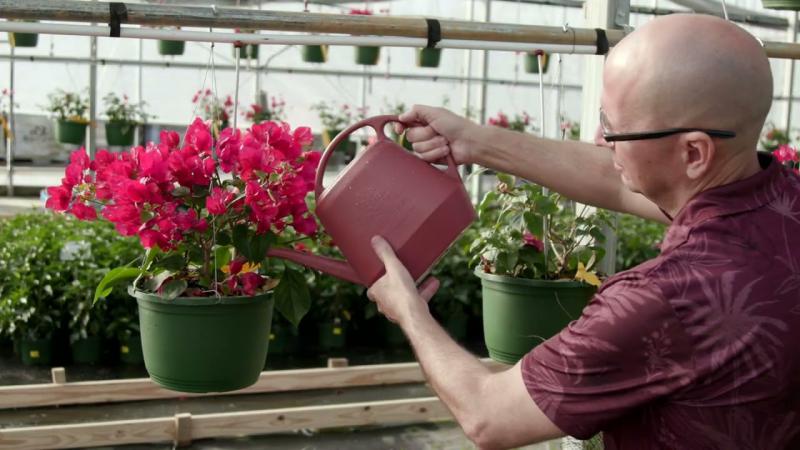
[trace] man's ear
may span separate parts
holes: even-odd
[[[683,134],[680,141],[682,158],[685,167],[686,175],[689,179],[696,180],[703,177],[710,169],[711,163],[715,156],[716,148],[715,144],[712,138],[705,133],[701,132],[692,132]]]

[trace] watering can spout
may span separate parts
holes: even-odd
[[[350,264],[343,260],[334,258],[315,255],[308,253],[285,248],[270,248],[267,253],[268,256],[288,260],[296,263],[319,271],[343,280],[358,284],[362,284],[362,282]]]

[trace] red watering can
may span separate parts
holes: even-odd
[[[388,138],[384,133],[384,128],[388,122],[398,122],[398,116],[382,115],[363,120],[347,128],[330,143],[322,156],[317,170],[315,192],[317,216],[344,256],[347,261],[280,248],[270,249],[267,255],[289,260],[339,278],[369,287],[384,274],[384,266],[371,247],[371,238],[376,235],[384,236],[416,281],[420,283],[437,260],[458,237],[476,218],[476,214],[459,175],[452,156],[447,157],[448,167],[443,171],[422,160]],[[323,183],[325,168],[333,151],[348,135],[365,126],[375,129],[378,139],[357,156],[337,177],[331,186],[324,188]]]

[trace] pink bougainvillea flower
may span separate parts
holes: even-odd
[[[527,230],[525,230],[523,234],[523,242],[525,246],[533,247],[539,252],[544,252],[544,246],[543,242],[534,235]]]
[[[47,190],[48,197],[45,205],[46,208],[61,212],[65,211],[69,208],[69,204],[71,200],[71,190],[62,185],[60,186],[48,187]]]
[[[247,273],[242,273],[239,277],[243,285],[242,290],[245,295],[255,295],[258,289],[264,285],[266,281],[263,276],[257,273],[253,272],[245,272]]]
[[[795,162],[800,162],[800,157],[798,157],[798,151],[794,148],[786,144],[782,144],[772,153],[780,163]]]

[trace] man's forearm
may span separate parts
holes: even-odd
[[[473,156],[476,164],[506,173],[510,173],[546,187],[578,202],[606,209],[633,214],[660,221],[665,221],[663,214],[648,200],[627,190],[613,165],[613,151],[580,141],[561,141],[539,138],[535,136],[490,126],[483,126],[475,128],[474,141],[478,149]]]
[[[406,333],[429,383],[436,393],[445,404],[468,435],[481,423],[483,418],[479,416],[483,383],[492,372],[475,357],[457,344],[428,312],[421,312],[403,328]]]

